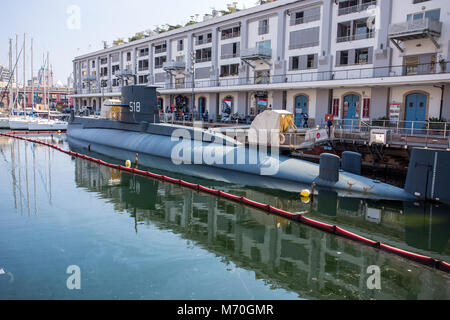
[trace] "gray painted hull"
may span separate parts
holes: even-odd
[[[184,140],[183,142],[175,141],[167,134],[167,128],[160,125],[153,125],[147,132],[143,132],[123,130],[91,127],[87,127],[81,123],[69,124],[68,133],[69,144],[122,160],[129,160],[134,161],[135,153],[139,153],[139,164],[155,168],[155,162],[159,162],[159,166],[169,170],[228,182],[237,178],[239,184],[260,186],[266,188],[297,192],[315,183],[321,188],[335,190],[340,196],[349,197],[368,198],[392,200],[414,200],[414,197],[402,189],[346,172],[340,172],[338,183],[331,183],[319,180],[319,165],[304,161],[283,156],[277,158],[270,156],[265,156],[260,159],[258,151],[250,148],[244,148],[246,164],[226,165],[226,159],[236,157],[238,146],[227,146],[201,141]],[[218,163],[208,164],[204,161],[199,165],[184,165],[175,166],[172,162],[174,148],[183,148],[190,153],[186,158],[195,159],[202,159],[205,154],[215,154],[215,159],[223,159],[222,164]],[[277,164],[279,169],[275,174],[267,176],[261,174],[263,169]],[[164,135],[149,133],[149,131],[154,132],[159,126]],[[255,164],[249,164],[249,159],[258,159]],[[155,157],[166,161],[166,166],[163,161],[155,161]],[[180,153],[185,158],[186,154]],[[202,171],[199,167],[205,167]]]

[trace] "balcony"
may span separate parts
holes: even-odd
[[[370,1],[372,2],[363,3],[353,6],[342,8],[339,9],[338,14],[340,16],[364,11],[368,9],[372,6],[376,6],[377,5],[377,1]]]
[[[85,76],[83,79],[84,82],[90,82],[97,81],[97,77],[92,75],[87,75],[89,76]]]
[[[370,33],[358,34],[347,36],[342,36],[337,38],[337,43],[347,42],[352,41],[366,39],[374,38],[375,36],[375,32],[368,32]]]
[[[272,48],[260,47],[254,47],[256,48],[242,49],[241,50],[241,58],[244,59],[249,60],[253,60],[270,59],[272,56]]]
[[[207,44],[208,43],[212,43],[212,38],[208,38],[204,39],[198,39],[197,38],[196,43],[197,47],[199,45]]]
[[[183,61],[171,61],[163,63],[163,69],[166,71],[178,71],[185,70],[186,67],[186,63]]]
[[[442,26],[442,22],[429,18],[423,19],[404,22],[403,23],[391,24],[389,28],[389,37],[394,44],[401,52],[405,51],[400,46],[398,42],[402,42],[410,40],[429,38],[435,45],[439,49],[440,47],[435,38],[441,36]]]

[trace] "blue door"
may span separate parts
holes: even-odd
[[[296,125],[299,129],[304,127],[304,121],[302,113],[307,113],[308,111],[308,97],[303,95],[296,97],[295,105]]]
[[[427,100],[427,96],[422,93],[415,93],[407,96],[406,99],[406,103],[405,128],[411,129],[414,121],[414,128],[422,129],[425,124],[426,118]]]
[[[344,97],[344,125],[349,127],[353,124],[355,124],[355,121],[350,121],[353,120],[357,120],[359,117],[358,112],[357,114],[358,107],[360,100],[359,96],[352,94],[351,94]]]

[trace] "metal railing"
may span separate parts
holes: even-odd
[[[359,68],[329,71],[322,71],[295,73],[280,75],[273,75],[264,77],[266,84],[277,83],[291,83],[315,81],[346,80],[356,79],[383,78],[387,78],[405,76],[412,76],[417,74],[408,73],[407,66],[403,65],[395,66],[368,68]],[[254,85],[259,84],[256,78],[240,77],[232,79],[208,80],[197,81],[195,85],[197,88],[214,87],[222,87],[250,85]],[[446,62],[438,68],[438,64],[419,64],[418,67],[421,75],[441,73],[450,73],[450,68],[446,66],[450,63]],[[183,89],[192,88],[191,83],[186,83]],[[176,86],[170,86],[165,89],[174,89]]]
[[[199,40],[198,38],[196,41],[196,45],[201,45],[209,43],[212,43],[212,38],[207,38],[205,39]]]
[[[339,9],[338,14],[339,16],[354,13],[360,12],[368,9],[369,7],[378,5],[377,4],[377,1],[373,1],[371,2],[360,4],[357,5]]]
[[[237,53],[229,54],[225,54],[221,55],[221,59],[223,60],[225,59],[229,59],[233,58],[240,57],[240,53],[239,52]]]
[[[375,31],[371,32],[362,34],[354,34],[354,35],[338,37],[336,41],[339,43],[353,41],[367,39],[374,38],[375,36]]]
[[[391,24],[389,28],[389,37],[401,36],[406,34],[415,33],[422,33],[426,31],[438,34],[441,34],[442,28],[442,23],[436,20],[428,18],[423,19],[410,21],[401,23]]]
[[[212,59],[212,57],[205,57],[203,58],[197,58],[195,59],[196,63],[210,62]]]
[[[240,56],[244,58],[247,57],[257,56],[272,57],[272,48],[262,47],[253,47],[255,48],[241,49]]]
[[[310,15],[295,19],[293,18],[291,21],[291,26],[301,24],[307,23],[320,20],[321,16],[322,15],[318,14],[316,15]]]
[[[365,140],[369,143],[372,130],[385,130],[387,134],[386,144],[425,146],[423,147],[434,146],[439,146],[445,148],[450,148],[450,123],[444,122],[418,121],[410,121],[374,120],[366,122],[355,119],[350,119],[346,120],[335,120],[333,124],[332,136],[336,139]],[[322,128],[327,125],[322,124]]]

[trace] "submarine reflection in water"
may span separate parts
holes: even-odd
[[[77,186],[96,193],[113,203],[116,211],[123,213],[129,213],[134,220],[134,227],[138,233],[147,225],[155,225],[159,228],[168,230],[221,257],[224,262],[232,262],[238,267],[253,271],[257,279],[263,279],[275,287],[280,287],[297,292],[300,296],[305,298],[390,299],[425,299],[450,298],[450,279],[447,283],[435,275],[437,271],[424,268],[364,246],[336,237],[278,217],[267,215],[252,209],[207,195],[162,182],[128,174],[79,159],[75,159],[75,177]],[[370,290],[367,287],[367,268],[373,265],[382,266],[382,291]]]
[[[450,236],[450,220],[449,207],[444,205],[439,205],[411,202],[404,202],[398,211],[389,213],[382,203],[372,202],[354,198],[339,198],[337,193],[332,191],[321,190],[312,205],[312,210],[325,218],[329,217],[340,218],[344,216],[363,216],[366,223],[363,225],[359,224],[359,227],[368,227],[363,231],[371,232],[370,224],[375,224],[380,225],[385,222],[382,220],[389,215],[395,215],[396,220],[403,219],[404,233],[404,242],[412,248],[424,250],[423,254],[436,253],[441,254],[448,253]],[[400,226],[388,223],[382,226],[394,228]],[[449,262],[449,256],[438,256],[439,258]]]

